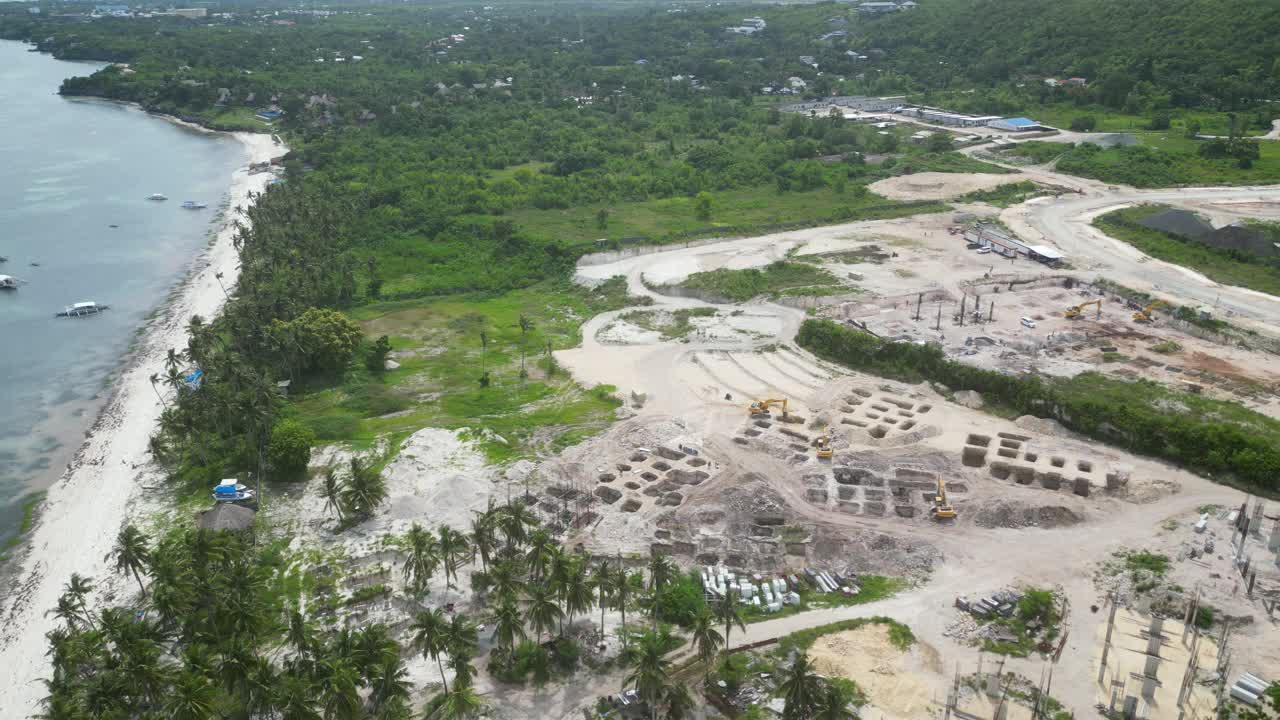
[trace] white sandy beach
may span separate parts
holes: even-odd
[[[155,484],[146,446],[163,409],[148,379],[154,373],[163,373],[166,350],[186,348],[186,327],[192,315],[210,318],[218,314],[225,299],[215,274],[220,273],[229,288],[238,273],[237,253],[233,247],[236,220],[246,220],[229,209],[218,221],[216,238],[196,262],[184,286],[142,336],[141,344],[113,386],[112,395],[64,475],[49,491],[37,525],[27,539],[27,549],[0,603],[0,665],[8,675],[0,686],[0,718],[25,718],[36,712],[46,692],[41,680],[49,675],[45,635],[56,623],[46,612],[54,606],[72,572],[93,578],[101,590],[114,586],[105,557],[111,550],[115,536],[131,509],[130,499],[139,486]],[[273,175],[269,173],[248,174],[247,163],[265,161],[288,151],[265,134],[234,133],[247,152],[248,161],[232,175],[229,207],[248,205],[247,194],[262,192]]]

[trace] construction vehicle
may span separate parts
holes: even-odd
[[[931,516],[936,520],[957,518],[957,514],[954,508],[948,501],[943,480],[940,478],[937,479],[937,491],[934,498],[934,504],[931,510]]]
[[[1155,308],[1168,305],[1169,304],[1161,300],[1155,300],[1143,308],[1133,313],[1132,318],[1133,322],[1147,323],[1152,322],[1154,318],[1152,312]]]
[[[1087,307],[1094,305],[1097,307],[1097,315],[1100,316],[1102,303],[1102,299],[1094,299],[1068,308],[1064,313],[1064,316],[1069,319],[1077,319],[1083,315],[1083,310]]]
[[[749,408],[749,415],[753,415],[769,414],[769,407],[776,405],[781,407],[783,417],[787,416],[788,399],[784,398],[779,399],[765,399],[752,402]]]
[[[833,450],[831,446],[830,436],[824,433],[816,439],[815,443],[816,449],[816,457],[820,459],[830,459],[833,455]]]

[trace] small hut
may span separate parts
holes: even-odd
[[[199,529],[248,533],[252,531],[253,524],[256,513],[253,509],[230,503],[217,503],[214,507],[199,514],[197,524]]]

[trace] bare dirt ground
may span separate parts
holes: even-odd
[[[878,181],[868,186],[871,191],[888,198],[902,200],[949,200],[973,191],[990,189],[1007,183],[1018,182],[1020,177],[1002,174],[924,172],[893,177]]]
[[[819,637],[808,652],[817,673],[854,680],[867,695],[872,707],[861,715],[868,720],[909,720],[926,715],[937,689],[929,686],[925,678],[941,675],[945,672],[937,652],[923,643],[916,643],[907,651],[900,650],[890,642],[887,626],[872,623],[857,629]]]

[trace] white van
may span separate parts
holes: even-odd
[[[1035,328],[1036,324],[1034,320],[1029,317],[1023,316],[1020,321],[1023,326],[1029,328]]]

